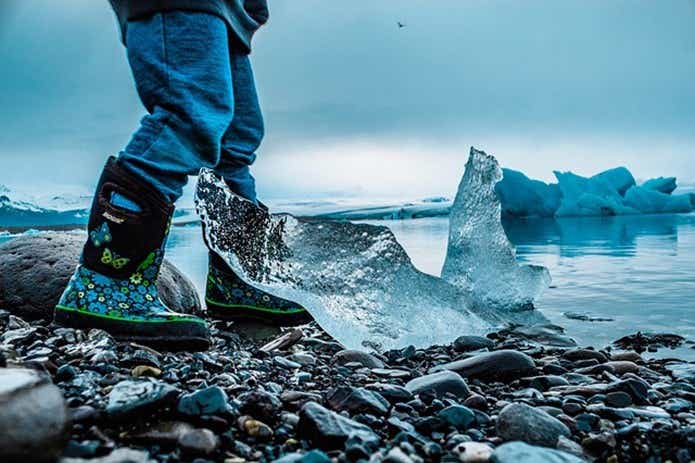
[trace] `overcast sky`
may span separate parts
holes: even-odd
[[[602,0],[371,0],[367,1],[271,0],[271,22],[256,36],[252,58],[267,122],[267,137],[255,170],[263,197],[292,197],[350,195],[417,197],[432,194],[453,194],[471,144],[496,155],[504,165],[550,180],[554,168],[588,174],[617,165],[627,165],[639,179],[654,175],[674,175],[692,183],[695,175],[695,0]],[[92,187],[105,157],[120,150],[144,112],[136,96],[114,19],[106,0],[0,0],[0,184],[61,189],[65,185]],[[399,30],[397,20],[408,26]]]

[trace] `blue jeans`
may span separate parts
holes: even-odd
[[[126,35],[127,53],[138,93],[148,113],[119,157],[124,166],[155,186],[173,203],[180,197],[189,175],[196,175],[201,167],[212,168],[225,179],[234,192],[253,201],[257,201],[254,180],[249,167],[254,161],[264,134],[264,126],[251,66],[248,55],[230,49],[226,22],[215,16],[203,13],[173,11],[154,15],[141,20],[129,22]]]

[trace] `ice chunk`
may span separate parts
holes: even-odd
[[[680,195],[670,195],[643,187],[635,186],[628,190],[625,196],[625,204],[637,210],[642,213],[684,213],[691,212],[693,208],[690,195],[686,194]]]
[[[640,212],[625,205],[614,180],[609,176],[600,174],[590,178],[583,177],[569,172],[563,173],[556,171],[554,173],[559,183],[559,187],[562,193],[561,205],[556,212],[556,217],[577,216],[607,216],[639,213]]]
[[[514,253],[501,228],[499,203],[494,193],[494,185],[499,179],[499,168],[493,158],[472,151],[462,189],[472,188],[469,193],[459,191],[452,216],[452,236],[446,266],[446,279],[431,276],[417,270],[390,230],[386,227],[320,219],[297,218],[287,214],[271,215],[231,192],[225,183],[209,170],[201,170],[195,200],[208,244],[248,283],[282,297],[293,300],[305,306],[321,326],[347,347],[367,346],[379,349],[403,347],[410,344],[418,346],[449,342],[462,334],[481,334],[503,321],[543,321],[538,311],[507,312],[510,308],[527,307],[548,280],[547,270],[516,266]],[[464,227],[461,233],[456,233],[453,227]],[[531,286],[527,289],[520,288],[526,282]],[[498,257],[505,260],[501,263],[493,262]],[[498,288],[504,296],[495,296]]]
[[[525,265],[519,265],[516,261],[515,250],[509,241],[501,223],[501,205],[494,188],[502,176],[502,172],[495,158],[471,147],[470,156],[453,205],[450,220],[450,231],[447,252],[441,277],[469,294],[469,303],[474,307],[482,307],[507,311],[531,307],[533,302],[550,283],[550,275],[545,267]]]
[[[644,189],[657,191],[666,194],[670,195],[677,187],[676,177],[659,177],[652,179],[648,180],[642,185],[641,185]]]
[[[557,184],[550,185],[538,180],[532,180],[522,173],[514,170],[504,168],[502,181],[497,183],[495,189],[502,206],[502,215],[509,217],[553,217],[560,204],[561,192]]]

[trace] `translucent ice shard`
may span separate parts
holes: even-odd
[[[477,312],[483,309],[502,312],[531,308],[534,301],[550,283],[550,275],[545,267],[517,264],[515,251],[508,239],[501,223],[501,206],[494,187],[502,177],[502,172],[495,158],[471,147],[470,156],[451,211],[449,241],[441,278],[467,293],[470,307]]]
[[[499,205],[493,192],[499,170],[494,159],[474,154],[468,162],[473,176],[485,170],[478,162],[494,163],[493,174],[488,173],[484,183],[463,181],[461,186],[478,188],[469,195],[459,193],[457,213],[453,217],[456,226],[466,226],[465,236],[478,231],[483,235],[470,247],[471,240],[462,239],[452,231],[457,241],[450,246],[451,257],[447,258],[447,276],[453,283],[421,272],[415,268],[405,251],[386,227],[340,221],[298,218],[285,214],[274,215],[233,194],[224,182],[208,169],[200,172],[196,194],[196,206],[201,218],[207,242],[247,283],[305,306],[324,329],[347,347],[369,346],[378,349],[398,348],[411,344],[419,346],[450,342],[461,334],[480,334],[508,318],[504,310],[498,312],[493,305],[503,300],[492,296],[490,285],[504,278],[499,272],[509,270],[514,259],[509,242],[491,234],[484,224],[496,225],[501,232]],[[523,291],[514,285],[503,286],[504,295],[515,298],[498,306],[505,309],[528,305],[541,284],[532,277],[547,278],[547,273],[525,267],[520,268],[514,263],[515,273],[509,277],[532,283],[532,290]],[[476,269],[467,275],[473,279],[480,278],[480,285],[460,282],[460,275],[470,268]],[[506,259],[504,264],[490,264],[489,271],[496,272],[495,278],[485,274],[485,268],[496,256]],[[464,258],[469,251],[486,260],[480,266]],[[524,313],[524,320],[543,320],[535,310]],[[473,197],[479,192],[484,193],[475,206]],[[489,237],[494,240],[487,247],[482,242]],[[505,250],[497,251],[496,246],[504,246]]]

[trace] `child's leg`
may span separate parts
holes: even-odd
[[[140,126],[119,158],[123,165],[153,185],[173,203],[180,195],[189,175],[195,175],[201,167],[215,167],[219,161],[222,137],[233,118],[233,100],[227,28],[223,20],[212,15],[182,11],[174,11],[154,15],[145,19],[129,23],[126,36],[128,56],[138,93],[149,114],[142,119]]]
[[[251,65],[248,55],[237,53],[232,53],[230,58],[231,62],[231,74],[234,103],[234,119],[222,138],[220,162],[215,169],[216,173],[223,177],[232,190],[237,194],[255,202],[257,201],[255,183],[249,167],[254,161],[256,157],[256,151],[260,145],[264,135],[264,124]]]

